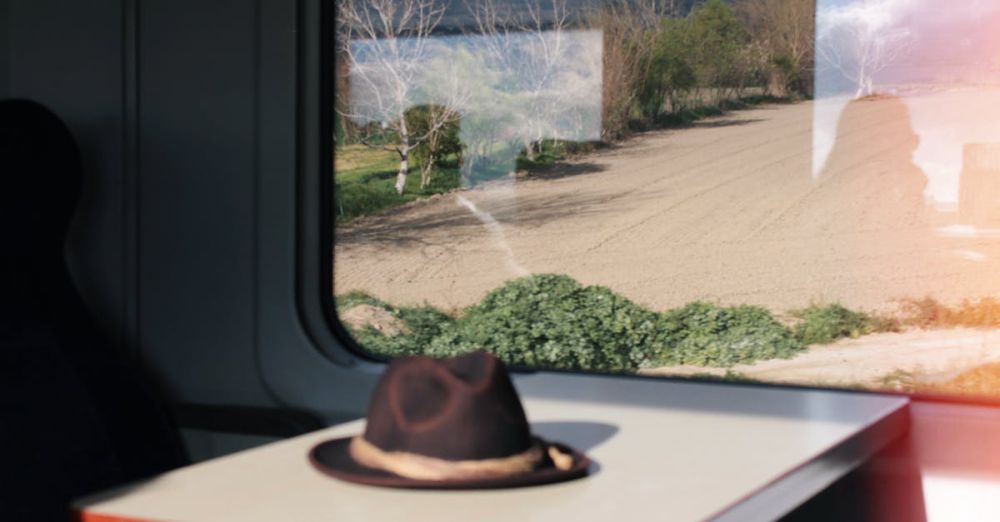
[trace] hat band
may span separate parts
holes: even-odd
[[[349,449],[351,456],[359,463],[365,466],[390,472],[407,478],[421,480],[461,480],[504,477],[533,471],[544,458],[545,452],[540,441],[535,441],[529,449],[507,457],[473,460],[454,461],[435,458],[408,452],[384,451],[359,436],[352,438]]]

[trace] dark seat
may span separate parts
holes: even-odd
[[[71,281],[65,264],[63,248],[66,230],[79,196],[82,174],[78,149],[68,129],[53,113],[35,102],[13,100],[0,102],[0,520],[66,521],[69,501],[81,495],[148,476],[185,464],[185,459],[177,430],[149,380],[122,354],[117,352],[97,331]]]

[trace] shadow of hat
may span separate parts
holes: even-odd
[[[312,449],[309,460],[322,472],[350,482],[390,487],[450,489],[475,489],[517,487],[566,481],[586,475],[591,461],[584,454],[563,444],[546,441],[531,434],[523,408],[503,363],[491,354],[481,351],[449,359],[439,360],[424,356],[399,357],[391,362],[373,392],[365,432],[361,436],[339,438],[321,443]]]

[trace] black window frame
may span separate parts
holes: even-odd
[[[336,307],[334,272],[336,235],[334,165],[335,146],[334,112],[336,0],[300,0],[299,97],[299,206],[307,210],[300,213],[299,235],[300,255],[308,261],[300,264],[299,285],[299,311],[310,337],[323,355],[341,365],[354,366],[361,361],[385,366],[392,358],[366,350],[354,337],[338,316]],[[692,376],[650,376],[634,374],[511,365],[510,370],[516,374],[531,374],[541,372],[561,374],[622,377],[672,382],[685,382],[798,390],[817,390],[905,397],[915,401],[964,405],[1000,407],[1000,397],[970,396],[887,390],[876,390],[748,380],[738,381]],[[306,27],[313,27],[319,34],[311,36]],[[318,245],[318,253],[302,245]],[[315,267],[309,266],[309,257],[319,264]],[[312,113],[318,107],[319,115]]]

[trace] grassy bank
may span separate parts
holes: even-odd
[[[646,368],[693,366],[704,368],[688,375],[727,381],[757,381],[743,366],[766,360],[793,358],[815,346],[877,333],[904,331],[908,329],[1000,328],[1000,301],[988,298],[947,305],[930,298],[902,301],[899,312],[890,316],[850,309],[839,304],[817,304],[777,316],[769,310],[753,306],[725,306],[700,301],[660,312],[648,309],[602,286],[583,286],[566,275],[537,275],[508,281],[471,307],[446,312],[429,306],[398,306],[357,291],[337,296],[337,309],[343,321],[363,348],[384,357],[419,354],[445,358],[478,349],[490,350],[509,364],[526,367],[630,373]],[[911,369],[896,369],[863,381],[846,381],[835,385],[840,387],[944,395],[988,396],[1000,394],[1000,363],[977,366],[941,382],[937,376]]]
[[[888,390],[906,393],[914,393],[936,395],[958,395],[987,397],[1000,395],[1000,363],[988,363],[971,368],[962,372],[956,376],[940,382],[925,382],[918,373],[911,371],[896,369],[880,378],[874,385],[859,385],[856,387],[864,389]]]
[[[457,157],[448,157],[433,168],[430,185],[421,189],[419,168],[410,168],[406,185],[402,194],[397,194],[394,188],[400,158],[394,152],[370,148],[360,144],[339,146],[335,151],[335,196],[334,207],[338,221],[342,224],[360,216],[372,214],[416,200],[447,192],[464,186]],[[661,116],[654,122],[633,124],[635,132],[687,126],[705,118],[722,115],[728,111],[752,108],[765,103],[787,102],[787,99],[758,95],[725,102],[718,105],[700,105]],[[595,151],[607,145],[599,142],[572,142],[556,140],[543,140],[538,150],[530,160],[523,151],[516,156],[515,171],[528,177],[535,173],[542,173],[572,157]],[[508,174],[511,166],[482,162],[475,170],[469,182],[474,184]]]
[[[339,221],[343,223],[359,216],[371,214],[415,200],[446,192],[460,186],[460,174],[456,160],[447,161],[441,166],[436,167],[429,186],[421,189],[419,169],[410,169],[403,194],[397,194],[394,187],[400,159],[394,152],[372,149],[363,145],[347,145],[335,149],[335,173],[334,210]]]
[[[823,343],[882,330],[890,324],[867,313],[852,311],[838,305],[814,306],[796,313],[796,320],[790,324],[779,320],[767,309],[748,305],[728,306],[699,302],[661,312],[651,311],[602,286],[584,286],[569,277],[558,275],[536,275],[510,281],[486,296],[480,303],[450,314],[427,306],[409,307],[392,305],[363,293],[354,292],[337,296],[337,307],[342,319],[363,347],[381,356],[420,354],[445,357],[480,349],[491,350],[508,363],[523,366],[633,373],[641,368],[683,364],[725,368],[767,359],[794,357],[810,344]]]
[[[457,158],[449,157],[434,167],[429,186],[420,188],[420,173],[418,168],[411,168],[402,194],[395,193],[395,185],[399,164],[399,156],[392,152],[369,148],[363,145],[347,145],[335,149],[335,210],[338,220],[343,223],[360,216],[372,214],[416,200],[447,192],[464,186]],[[570,157],[595,150],[602,145],[594,143],[580,143],[551,140],[544,140],[538,152],[530,159],[523,153],[516,158],[515,171],[526,175],[547,170]],[[508,174],[511,167],[499,165],[482,165],[468,182],[474,184]]]
[[[765,104],[784,103],[791,103],[798,100],[794,99],[761,94],[742,97],[734,100],[726,100],[715,103],[706,103],[696,102],[690,107],[667,113],[661,113],[651,121],[634,120],[630,124],[631,130],[640,132],[659,129],[680,128],[692,125],[707,118],[721,116],[728,112],[751,109]]]

